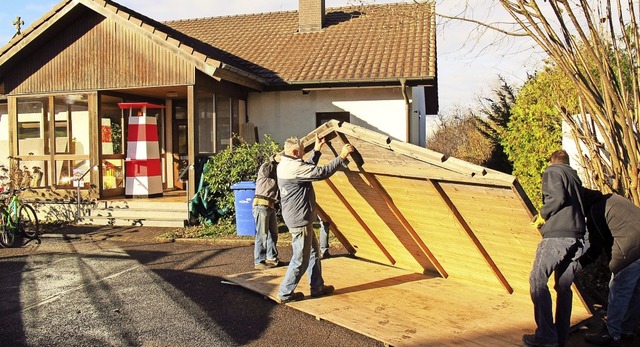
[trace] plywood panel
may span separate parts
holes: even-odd
[[[376,175],[377,179],[392,198],[394,202],[443,266],[452,278],[472,278],[480,282],[491,282],[498,286],[500,284],[465,232],[460,228],[447,207],[428,181],[417,179],[412,180],[406,179],[399,179],[392,176]]]
[[[309,297],[308,283],[305,276],[296,290],[307,294],[306,300],[287,304],[291,307],[350,329],[390,345],[397,346],[520,346],[522,334],[531,333],[535,328],[531,303],[528,293],[510,295],[503,291],[475,285],[469,282],[419,274],[400,269],[343,257],[322,260],[323,272],[326,283],[334,285],[337,289],[333,295],[315,299]],[[287,268],[282,267],[261,271],[228,276],[225,278],[273,299]],[[589,317],[584,311],[574,310],[571,322],[575,324]]]
[[[405,269],[409,269],[421,273],[425,271],[438,272],[425,253],[395,216],[378,190],[373,187],[359,174],[352,174],[346,175],[340,172],[331,177],[331,182],[341,187],[340,192],[344,194],[347,201],[360,215],[376,236],[387,248],[391,255],[396,261],[394,265]]]

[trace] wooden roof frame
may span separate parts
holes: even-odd
[[[336,156],[343,144],[352,143],[358,150],[352,154],[350,165],[326,180],[315,183],[320,216],[331,222],[332,231],[351,254],[373,261],[417,272],[437,274],[442,277],[468,277],[462,265],[447,256],[445,246],[429,240],[438,238],[439,231],[450,237],[456,232],[456,244],[467,243],[465,252],[474,252],[474,266],[486,273],[475,280],[498,287],[510,294],[517,290],[529,289],[527,277],[514,273],[529,273],[540,234],[529,222],[537,212],[515,177],[430,150],[395,140],[386,135],[351,124],[334,120],[326,123],[301,139],[307,151],[313,147],[315,136],[325,137],[329,144],[323,149],[320,166]],[[438,227],[439,220],[420,222],[421,217],[428,221],[429,209],[425,210],[422,217],[404,202],[400,203],[404,181],[429,190],[428,198],[416,193],[412,199],[426,206],[438,206],[439,213],[448,215],[447,225]],[[505,211],[505,216],[490,216],[500,220],[490,227],[482,219],[487,216],[484,206],[495,206]],[[508,250],[496,252],[504,240],[520,244],[519,254],[510,255]],[[470,196],[478,202],[465,201],[464,193],[473,195],[473,191],[482,191],[485,196]],[[364,255],[362,247],[356,244],[365,242],[369,247]],[[518,261],[518,270],[509,269]],[[509,208],[500,207],[503,201]]]
[[[352,256],[337,255],[322,261],[323,279],[337,288],[332,295],[289,303],[291,307],[348,328],[393,346],[453,346],[468,345],[487,346],[518,345],[523,335],[536,329],[528,279],[541,235],[530,222],[535,210],[515,177],[453,158],[416,146],[396,141],[385,135],[350,124],[330,121],[301,139],[307,151],[312,149],[317,135],[326,139],[319,165],[324,165],[337,156],[343,145],[350,142],[357,150],[350,157],[350,163],[325,180],[314,182],[318,215],[331,224],[331,231]],[[287,268],[276,268],[225,276],[230,281],[275,300]],[[580,324],[593,315],[574,285],[571,323]],[[296,289],[309,296],[310,285],[304,276]]]

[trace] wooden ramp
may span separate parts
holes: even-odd
[[[296,291],[303,291],[307,298],[302,301],[286,304],[293,308],[352,330],[392,346],[522,346],[521,335],[534,331],[535,327],[529,293],[517,292],[512,294],[470,282],[427,275],[349,257],[337,257],[322,260],[323,274],[326,283],[334,285],[336,289],[333,295],[320,298],[311,298],[306,275],[301,281]],[[226,276],[227,280],[275,300],[279,285],[286,271],[286,267]],[[574,324],[588,318],[590,314],[578,303],[574,308],[573,316]]]

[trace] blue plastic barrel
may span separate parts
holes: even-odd
[[[237,235],[244,236],[255,236],[255,223],[252,212],[252,205],[255,192],[255,182],[249,181],[244,181],[233,184],[231,188],[234,192],[235,201],[234,202],[236,214],[236,225]]]

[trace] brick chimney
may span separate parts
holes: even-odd
[[[299,0],[299,26],[298,31],[302,33],[307,32],[312,32],[321,31],[324,23],[325,9],[325,0]]]

